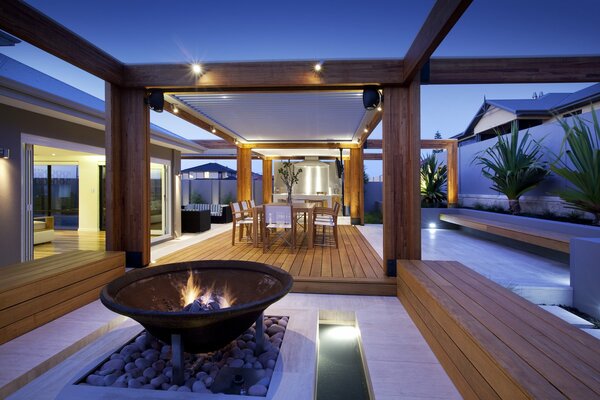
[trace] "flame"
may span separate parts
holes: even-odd
[[[212,302],[218,302],[221,309],[231,307],[236,300],[232,295],[228,287],[226,285],[221,296],[214,290],[214,286],[203,290],[198,281],[197,283],[191,270],[189,274],[186,285],[180,291],[182,307],[192,304],[196,299],[199,299],[201,303],[206,305]]]
[[[180,290],[181,296],[181,301],[183,306],[187,306],[187,305],[192,303],[200,296],[201,292],[200,286],[196,284],[193,276],[192,271],[190,271],[186,286]]]

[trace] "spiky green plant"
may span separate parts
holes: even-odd
[[[541,152],[542,148],[539,142],[532,140],[528,131],[519,139],[519,132],[517,124],[513,122],[510,134],[504,135],[497,131],[498,139],[497,143],[479,153],[473,161],[478,164],[483,166],[482,171],[483,175],[493,181],[491,189],[507,196],[509,203],[509,211],[513,214],[519,214],[521,210],[519,199],[523,194],[532,189],[542,181],[548,175],[547,163],[541,161],[542,156]]]
[[[561,150],[555,162],[551,164],[551,170],[571,183],[572,186],[559,191],[559,196],[566,202],[570,208],[591,213],[594,217],[593,224],[600,225],[600,128],[595,110],[592,110],[593,125],[593,132],[583,119],[577,116],[573,118],[571,126],[566,121],[562,120],[560,122],[565,132],[565,136]],[[566,153],[566,158],[561,156]]]
[[[421,158],[420,171],[420,183],[422,204],[425,206],[434,206],[438,205],[448,198],[444,188],[447,182],[447,166],[437,162],[436,154],[433,153]]]

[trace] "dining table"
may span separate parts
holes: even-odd
[[[307,213],[307,220],[304,229],[307,235],[307,245],[308,249],[313,249],[314,247],[313,229],[312,229],[314,217],[314,211],[317,206],[317,203],[292,203],[293,223],[296,223],[298,214]],[[259,205],[251,208],[252,212],[253,222],[252,227],[253,233],[252,235],[254,247],[259,247],[259,234],[258,236],[259,215],[263,215],[264,212],[263,205]]]

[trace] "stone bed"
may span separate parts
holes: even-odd
[[[144,331],[105,360],[89,374],[79,381],[79,385],[186,392],[213,393],[211,388],[223,367],[256,369],[259,381],[244,389],[242,393],[254,396],[266,396],[281,345],[289,319],[287,316],[265,316],[263,322],[265,335],[264,350],[257,356],[253,353],[256,346],[254,325],[224,348],[210,353],[198,354],[184,353],[184,384],[180,386],[171,384],[173,369],[171,362],[171,346],[156,339]]]

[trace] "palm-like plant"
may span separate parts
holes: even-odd
[[[447,166],[439,164],[436,157],[436,154],[433,153],[421,158],[420,171],[420,183],[422,203],[427,206],[435,206],[447,199],[447,195],[443,188],[447,182]]]
[[[541,161],[541,144],[531,139],[529,132],[525,132],[520,141],[517,123],[513,122],[510,135],[502,135],[498,132],[498,139],[497,143],[478,154],[473,161],[483,166],[482,172],[484,176],[492,180],[491,189],[507,196],[509,203],[509,211],[513,214],[519,214],[521,210],[519,199],[523,194],[532,189],[542,181],[548,174],[546,163]]]
[[[572,187],[559,191],[559,196],[567,203],[569,208],[576,209],[592,213],[594,217],[593,224],[600,225],[600,128],[595,111],[592,111],[593,125],[593,132],[583,119],[575,116],[572,127],[564,120],[560,121],[565,133],[561,154],[565,153],[570,164],[566,160],[559,156],[551,166],[551,170],[571,183]]]

